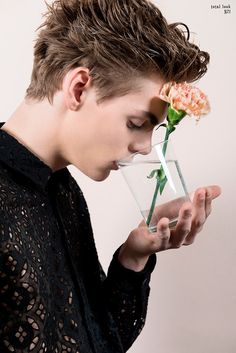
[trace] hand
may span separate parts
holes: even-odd
[[[163,216],[157,224],[157,231],[154,233],[150,233],[144,221],[134,230],[130,234],[128,238],[121,248],[119,255],[119,260],[123,266],[138,272],[143,269],[150,255],[157,252],[169,249],[181,247],[183,245],[189,245],[193,243],[197,234],[201,231],[206,220],[211,212],[211,208],[212,200],[216,198],[221,194],[221,190],[219,186],[214,185],[197,189],[191,196],[191,202],[185,202],[180,209],[178,215],[178,221],[174,229],[170,229],[168,215],[175,213],[178,206],[178,202],[171,202],[163,206],[161,212]]]

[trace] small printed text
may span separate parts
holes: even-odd
[[[211,9],[214,10],[223,10],[223,13],[226,14],[231,14],[231,8],[230,4],[224,5],[226,4],[219,4],[215,5],[211,5]]]

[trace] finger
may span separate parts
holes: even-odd
[[[208,217],[211,212],[211,208],[212,200],[219,196],[221,194],[221,190],[219,186],[215,185],[213,185],[205,188],[201,188],[197,189],[193,196],[194,214],[192,222],[192,226],[191,231],[188,236],[187,236],[183,245],[189,245],[193,243],[196,236],[201,230],[202,229],[207,217]]]
[[[213,196],[212,192],[210,188],[208,188],[206,189],[205,200],[205,214],[207,218],[210,214],[212,209],[212,202]]]
[[[220,187],[217,185],[210,185],[210,186],[199,188],[198,189],[198,190],[203,189],[207,189],[211,192],[212,196],[212,199],[214,199],[218,197],[219,195],[220,197],[221,192],[222,192]],[[196,191],[190,194],[190,198],[192,202],[196,193]]]
[[[206,211],[205,207],[206,197],[206,190],[204,189],[197,189],[195,193],[193,203],[193,214],[192,221],[191,230],[187,236],[186,237],[184,243],[184,245],[189,245],[193,243],[197,234],[200,232],[205,222],[206,218]]]
[[[169,219],[167,218],[163,218],[158,222],[157,227],[156,233],[157,237],[157,249],[155,250],[161,250],[168,249],[169,247],[170,232],[169,225]]]
[[[187,237],[191,230],[192,216],[193,208],[191,203],[190,202],[186,202],[181,208],[179,212],[178,222],[176,226],[175,230],[172,231],[171,236],[171,247],[177,248],[181,246],[185,241],[186,237]]]
[[[207,189],[209,189],[212,195],[212,199],[214,199],[218,197],[218,195],[219,197],[222,191],[221,188],[217,185],[210,185],[212,186],[208,186]]]
[[[206,217],[208,217],[210,215],[212,207],[211,208],[212,202],[212,200],[219,196],[221,194],[221,190],[219,186],[215,185],[214,185],[206,188],[206,192],[205,207]]]
[[[194,214],[192,222],[192,230],[196,231],[194,232],[198,232],[201,230],[206,219],[206,211],[205,207],[206,197],[206,190],[202,188],[199,188],[195,193],[193,201],[194,210]]]

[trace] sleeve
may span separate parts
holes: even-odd
[[[140,333],[144,325],[146,317],[149,293],[150,289],[149,285],[151,274],[156,264],[156,254],[151,255],[145,267],[142,271],[138,272],[133,271],[122,266],[122,265],[118,260],[118,256],[120,248],[118,248],[114,255],[108,270],[107,278],[104,282],[106,299],[111,313],[116,324],[124,350],[127,351]]]

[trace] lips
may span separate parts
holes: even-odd
[[[111,166],[111,169],[114,170],[118,170],[118,166],[116,162],[113,162]]]

